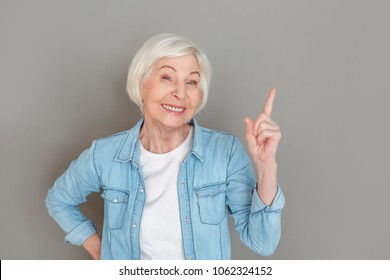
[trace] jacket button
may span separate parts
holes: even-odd
[[[114,199],[113,202],[116,203],[119,201],[116,199]]]
[[[132,228],[136,228],[137,226],[137,224],[132,224]]]

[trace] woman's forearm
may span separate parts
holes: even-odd
[[[85,250],[89,253],[94,260],[98,260],[100,259],[101,247],[101,240],[100,236],[96,233],[92,235],[91,235],[82,245]]]
[[[275,163],[266,167],[257,170],[257,192],[262,202],[268,206],[271,206],[277,192],[277,166],[276,161]]]

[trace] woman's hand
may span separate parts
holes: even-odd
[[[262,113],[258,115],[258,116],[254,122],[249,118],[245,118],[246,128],[246,138],[248,145],[249,151],[256,165],[256,169],[261,169],[276,163],[276,153],[281,137],[280,129],[276,123],[271,120],[271,116],[276,89],[272,88],[269,93]]]
[[[279,127],[275,122],[271,120],[271,116],[276,89],[272,88],[269,93],[264,106],[263,112],[259,114],[255,121],[249,118],[245,118],[246,130],[246,138],[250,154],[254,162],[259,186],[258,191],[260,197],[265,204],[271,205],[277,190],[276,167],[277,169],[276,158],[277,149],[281,138],[281,132]]]

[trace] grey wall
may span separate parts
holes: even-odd
[[[30,1],[0,0],[0,188],[0,259],[89,259],[88,255],[80,248],[64,244],[64,234],[46,212],[43,201],[48,189],[74,158],[95,139],[131,127],[140,117],[138,108],[129,101],[125,92],[127,69],[134,54],[144,41],[156,33],[171,32],[189,37],[203,47],[212,62],[214,73],[208,105],[197,117],[202,125],[231,132],[244,141],[243,117],[255,117],[262,108],[268,89],[275,85],[278,89],[273,116],[281,127],[283,136],[278,155],[279,179],[287,199],[283,219],[282,237],[279,247],[271,259],[390,259],[389,142],[390,69],[389,2],[385,1],[185,1],[175,0],[153,1],[75,1]],[[82,208],[99,226],[102,222],[102,201],[93,194]],[[235,232],[233,238],[233,259],[261,259],[240,244]]]

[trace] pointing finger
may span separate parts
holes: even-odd
[[[270,90],[265,103],[263,111],[266,115],[270,117],[272,113],[274,99],[276,94],[276,89],[275,87]]]

